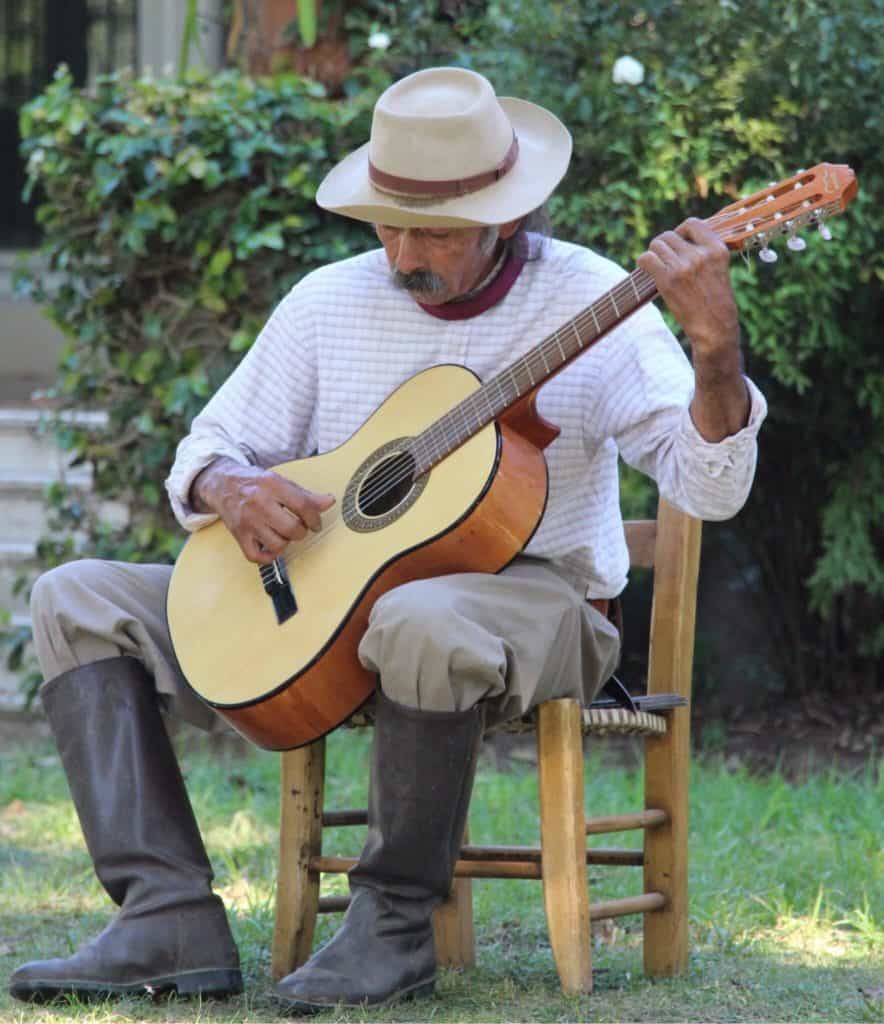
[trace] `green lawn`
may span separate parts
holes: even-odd
[[[436,998],[377,1013],[327,1013],[316,1020],[553,1021],[884,1021],[884,951],[881,828],[884,776],[879,763],[852,777],[827,771],[792,784],[778,774],[758,778],[742,770],[733,772],[713,757],[695,760],[692,778],[691,857],[691,964],[686,978],[651,982],[641,976],[640,918],[624,918],[596,929],[594,945],[595,994],[571,999],[560,994],[546,936],[539,882],[474,881],[478,964],[473,970],[442,972]],[[274,755],[188,741],[182,763],[244,960],[247,994],[226,1003],[126,1000],[85,1005],[26,1006],[0,992],[0,1021],[268,1021],[280,1019],[269,976],[276,852],[278,762]],[[93,877],[57,757],[46,740],[34,741],[0,753],[0,973],[4,978],[23,960],[66,954],[103,925],[111,906]],[[471,843],[536,843],[538,832],[535,775],[530,765],[514,762],[510,771],[498,772],[489,756],[481,764],[471,812]],[[353,807],[365,801],[368,736],[341,732],[329,739],[329,807]],[[641,807],[641,777],[611,765],[598,752],[587,764],[587,804],[594,815]],[[593,899],[627,895],[640,885],[639,868],[593,868]],[[327,830],[326,852],[357,853],[364,829]],[[640,836],[599,837],[599,845],[628,845]],[[318,939],[328,937],[337,917],[322,917]],[[327,892],[343,892],[342,877],[323,882]]]

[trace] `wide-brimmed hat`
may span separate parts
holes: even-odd
[[[400,227],[454,227],[501,224],[519,218],[543,204],[564,176],[570,159],[572,137],[557,117],[538,105],[519,99],[496,96],[488,79],[464,68],[444,67],[419,71],[393,84],[379,98],[374,109],[370,141],[337,164],[321,183],[316,199],[321,207],[358,220]]]

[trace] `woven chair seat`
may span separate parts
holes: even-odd
[[[582,730],[584,735],[665,735],[667,728],[667,719],[663,715],[642,711],[633,712],[623,708],[584,708],[582,714]],[[536,715],[532,712],[524,716],[496,725],[493,730],[512,734],[533,733],[536,729]],[[345,728],[366,728],[374,725],[374,706],[371,700],[346,721]]]

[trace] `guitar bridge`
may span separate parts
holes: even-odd
[[[261,581],[264,590],[272,601],[278,624],[282,624],[297,613],[297,604],[283,558],[277,558],[271,564],[259,566]]]

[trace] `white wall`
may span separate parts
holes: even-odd
[[[187,7],[186,0],[139,0],[137,11],[137,48],[139,69],[144,72],[149,68],[156,77],[173,73],[177,66]],[[190,48],[189,65],[216,69],[221,64],[225,40],[221,24],[222,0],[199,0],[198,40]]]

